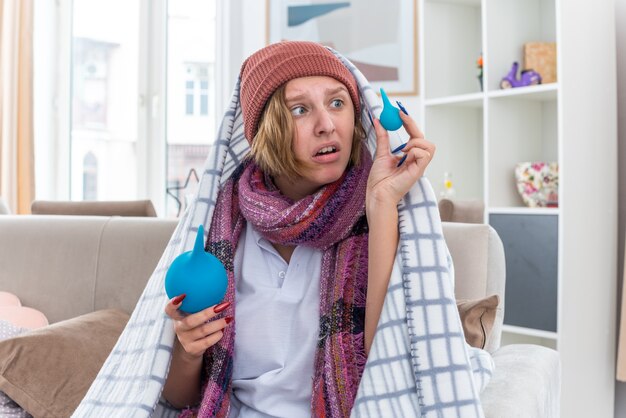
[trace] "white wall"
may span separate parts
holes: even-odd
[[[617,73],[618,119],[618,186],[619,190],[618,205],[618,261],[618,299],[621,295],[624,261],[624,247],[626,223],[626,80],[624,76],[626,72],[626,0],[615,0],[616,24]],[[626,417],[626,382],[616,382],[615,393],[615,418],[621,418]]]
[[[220,7],[230,8],[230,26],[227,30],[229,40],[224,39],[229,45],[224,58],[228,60],[230,68],[225,69],[225,83],[228,87],[222,92],[221,99],[225,110],[229,102],[233,87],[237,79],[241,65],[246,57],[266,45],[266,2],[255,0],[222,0]],[[391,101],[399,100],[404,104],[413,118],[420,124],[419,116],[420,96],[404,96],[402,97],[390,97]]]

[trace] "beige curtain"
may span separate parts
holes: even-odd
[[[34,197],[35,190],[34,179],[33,99],[33,0],[0,0],[0,194],[7,202],[12,212],[20,214],[30,213],[30,205]]]

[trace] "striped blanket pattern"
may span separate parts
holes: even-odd
[[[443,237],[436,197],[428,180],[423,176],[399,204],[400,244],[377,332],[364,372],[351,416],[362,418],[379,417],[474,418],[484,417],[478,394],[489,380],[493,369],[493,361],[488,353],[468,346],[465,342],[454,297],[453,268]],[[169,407],[160,397],[168,370],[175,335],[171,321],[163,312],[167,299],[164,289],[164,277],[168,267],[178,254],[192,249],[198,225],[209,226],[219,188],[232,173],[248,152],[249,146],[244,133],[237,81],[231,101],[209,153],[195,200],[186,210],[140,298],[124,331],[73,417],[175,417],[179,412]],[[367,133],[368,149],[374,154],[376,138],[368,113],[378,116],[382,110],[379,97],[359,70],[342,55],[333,51],[352,72],[357,81],[363,105],[361,118]]]

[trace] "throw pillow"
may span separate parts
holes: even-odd
[[[0,389],[27,411],[35,417],[67,417],[71,415],[85,395],[96,375],[112,349],[128,320],[128,314],[118,310],[101,310],[35,330],[11,339],[0,342]]]
[[[13,294],[8,292],[0,291],[0,306],[21,306],[21,302],[17,296]]]
[[[48,320],[43,313],[33,308],[22,306],[0,306],[0,320],[8,321],[19,327],[29,329],[34,329],[43,327],[49,324]]]
[[[0,392],[0,417],[9,418],[30,418],[31,416],[3,392]],[[27,329],[21,328],[6,320],[0,320],[0,340],[13,338],[28,331]],[[2,300],[2,292],[0,292],[0,303]]]
[[[457,306],[461,319],[466,341],[471,346],[483,349],[494,325],[496,313],[499,302],[499,298],[496,294],[477,300],[461,300],[457,301]]]

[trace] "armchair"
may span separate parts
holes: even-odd
[[[491,380],[481,396],[486,418],[559,418],[560,402],[560,360],[557,351],[545,347],[529,344],[517,344],[500,347],[505,305],[504,291],[505,285],[505,260],[502,242],[494,229],[486,224],[473,224],[450,222],[444,222],[444,235],[454,263],[455,273],[455,294],[457,299],[477,299],[492,294],[498,294],[501,299],[492,331],[484,348],[492,354],[495,364],[495,369]]]

